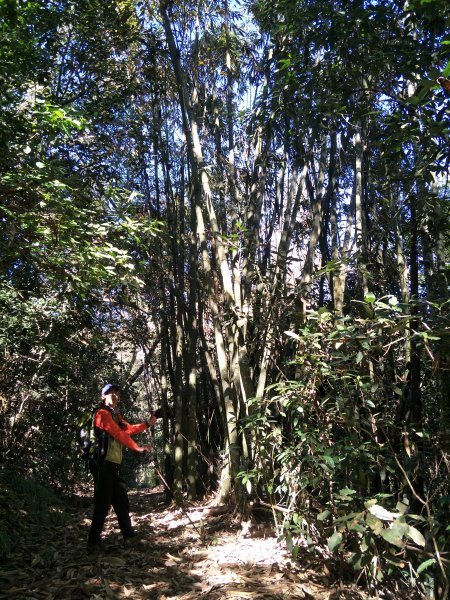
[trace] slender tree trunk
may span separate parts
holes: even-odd
[[[264,186],[266,177],[267,163],[265,152],[270,146],[270,132],[260,124],[256,129],[253,140],[253,168],[245,215],[246,233],[246,242],[242,250],[241,286],[242,310],[243,319],[248,320],[252,315],[252,287],[255,277],[255,267],[258,263],[260,221],[262,209]],[[270,71],[273,60],[273,48],[269,48],[265,62],[266,70],[262,93],[263,99],[267,99],[269,91]],[[247,326],[245,322],[242,331],[245,341]]]
[[[176,498],[180,498],[183,491],[185,448],[185,430],[184,426],[185,420],[185,408],[183,388],[183,346],[184,338],[182,314],[180,308],[177,303],[175,318],[176,323],[175,327],[174,370],[174,378],[175,382],[174,395],[174,471],[173,491]]]
[[[314,261],[318,244],[321,234],[322,229],[324,184],[325,166],[327,161],[326,142],[322,141],[321,154],[318,170],[317,187],[315,192],[311,182],[308,187],[311,202],[312,220],[312,227],[310,235],[307,254],[304,265],[301,282],[304,293],[308,294],[311,286],[314,269]]]
[[[197,445],[197,343],[198,337],[197,298],[198,294],[197,283],[197,246],[194,238],[190,242],[189,265],[189,304],[184,326],[186,333],[187,342],[185,345],[185,364],[187,388],[187,416],[188,420],[187,427],[187,475],[188,493],[189,499],[194,500],[197,495],[198,460]],[[195,223],[193,223],[192,231],[195,231]]]
[[[355,201],[355,195],[353,194],[348,210],[345,233],[341,252],[339,252],[339,228],[337,207],[334,199],[331,210],[331,220],[332,256],[333,260],[338,267],[333,273],[333,298],[336,314],[341,316],[343,313],[348,261],[349,260],[352,242],[352,225],[354,213]]]
[[[358,257],[358,268],[361,276],[363,297],[365,297],[368,293],[367,266],[367,247],[366,230],[363,203],[364,194],[363,193],[363,145],[361,135],[361,127],[358,127],[355,136],[355,236],[356,250]]]
[[[321,265],[323,269],[326,266],[330,258],[330,254],[328,240],[328,234],[330,226],[331,216],[331,207],[333,195],[335,194],[337,183],[337,162],[336,158],[337,150],[337,134],[333,130],[330,135],[330,157],[329,162],[327,187],[323,202],[323,225],[320,237]],[[323,306],[325,298],[325,284],[328,280],[332,293],[332,278],[327,274],[321,275],[319,294],[319,306]]]
[[[195,215],[196,232],[200,245],[203,270],[205,277],[208,305],[212,315],[225,409],[229,442],[229,452],[228,457],[231,481],[236,476],[239,462],[239,447],[237,443],[237,420],[238,416],[234,390],[230,378],[227,353],[221,326],[221,315],[217,302],[217,296],[214,284],[214,276],[208,251],[202,207],[206,206],[213,237],[213,244],[220,275],[225,304],[232,315],[235,310],[235,306],[231,275],[221,234],[213,205],[208,175],[205,168],[195,115],[195,108],[199,97],[194,84],[192,94],[192,101],[188,98],[187,86],[172,31],[166,3],[161,0],[160,9],[175,75],[183,121],[183,128],[186,138],[193,183],[192,202],[192,209]]]
[[[268,316],[267,329],[264,339],[262,356],[259,367],[259,374],[256,392],[256,398],[262,400],[266,385],[269,363],[274,353],[275,339],[274,335],[275,331],[274,317],[270,316],[271,307],[279,301],[285,287],[286,270],[293,228],[299,209],[302,196],[305,190],[305,182],[308,171],[308,166],[306,161],[299,178],[299,166],[294,166],[290,181],[289,190],[283,220],[283,226],[278,247],[276,264],[274,269],[272,282],[270,285],[270,296],[267,303],[266,312]]]
[[[416,340],[412,337],[411,342],[410,377],[409,396],[408,408],[409,418],[414,424],[419,424],[422,417],[421,395],[420,384],[421,371],[420,350]],[[418,230],[418,221],[416,205],[416,199],[414,198],[411,204],[411,232],[410,255],[411,298],[416,302],[419,297],[419,273]],[[412,306],[412,314],[417,314],[417,306]],[[412,328],[415,329],[415,321],[412,321]]]
[[[173,455],[169,425],[168,397],[167,362],[168,341],[167,338],[168,327],[163,308],[161,322],[161,337],[160,360],[161,384],[160,394],[161,400],[161,406],[163,413],[163,425],[162,429],[163,437],[164,474],[165,478],[168,483],[170,490],[165,489],[166,496],[172,496],[173,478]]]

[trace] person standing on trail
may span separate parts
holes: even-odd
[[[102,390],[102,404],[93,417],[94,430],[96,441],[96,451],[94,457],[90,462],[90,470],[94,479],[94,507],[92,521],[88,538],[88,551],[99,548],[101,543],[101,536],[107,514],[112,506],[117,516],[118,522],[124,541],[125,546],[134,535],[134,531],[131,523],[129,499],[125,483],[120,474],[123,447],[125,446],[137,452],[143,453],[150,450],[151,446],[138,446],[131,436],[146,430],[156,422],[156,418],[153,414],[150,419],[142,423],[132,425],[124,420],[117,409],[120,396],[119,388],[111,384],[106,384]]]

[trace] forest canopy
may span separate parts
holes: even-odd
[[[244,515],[256,505],[267,508],[296,558],[301,541],[333,552],[372,586],[391,577],[412,578],[423,593],[448,594],[450,549],[448,540],[450,423],[448,251],[450,72],[450,8],[446,0],[294,0],[196,1],[3,0],[0,4],[0,422],[0,469],[12,466],[67,495],[86,477],[77,457],[74,434],[83,416],[99,402],[100,390],[108,380],[122,388],[126,407],[137,415],[159,407],[164,415],[155,432],[155,457],[176,501],[216,494],[218,502],[233,502]],[[150,477],[143,465],[137,480]]]

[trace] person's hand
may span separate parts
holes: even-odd
[[[152,446],[151,445],[147,445],[142,447],[141,448],[140,452],[143,454],[148,453],[146,452],[151,452],[152,448]]]
[[[149,427],[153,426],[157,422],[157,418],[152,414],[150,418],[146,422],[148,426]]]

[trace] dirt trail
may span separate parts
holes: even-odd
[[[71,522],[63,526],[34,526],[29,537],[20,548],[16,548],[7,564],[0,569],[0,597],[10,600],[103,599],[200,600],[249,599],[274,600],[364,598],[354,588],[340,589],[329,585],[327,570],[319,561],[302,565],[302,560],[293,565],[282,543],[278,544],[274,536],[261,537],[243,536],[242,529],[235,521],[231,513],[212,515],[201,507],[184,511],[165,505],[162,492],[141,492],[130,493],[133,521],[142,543],[139,548],[123,549],[114,514],[108,517],[105,533],[105,550],[98,555],[88,556],[85,550],[86,537],[90,519],[90,509],[86,506],[73,511]],[[266,530],[256,532],[257,536],[267,534]]]

